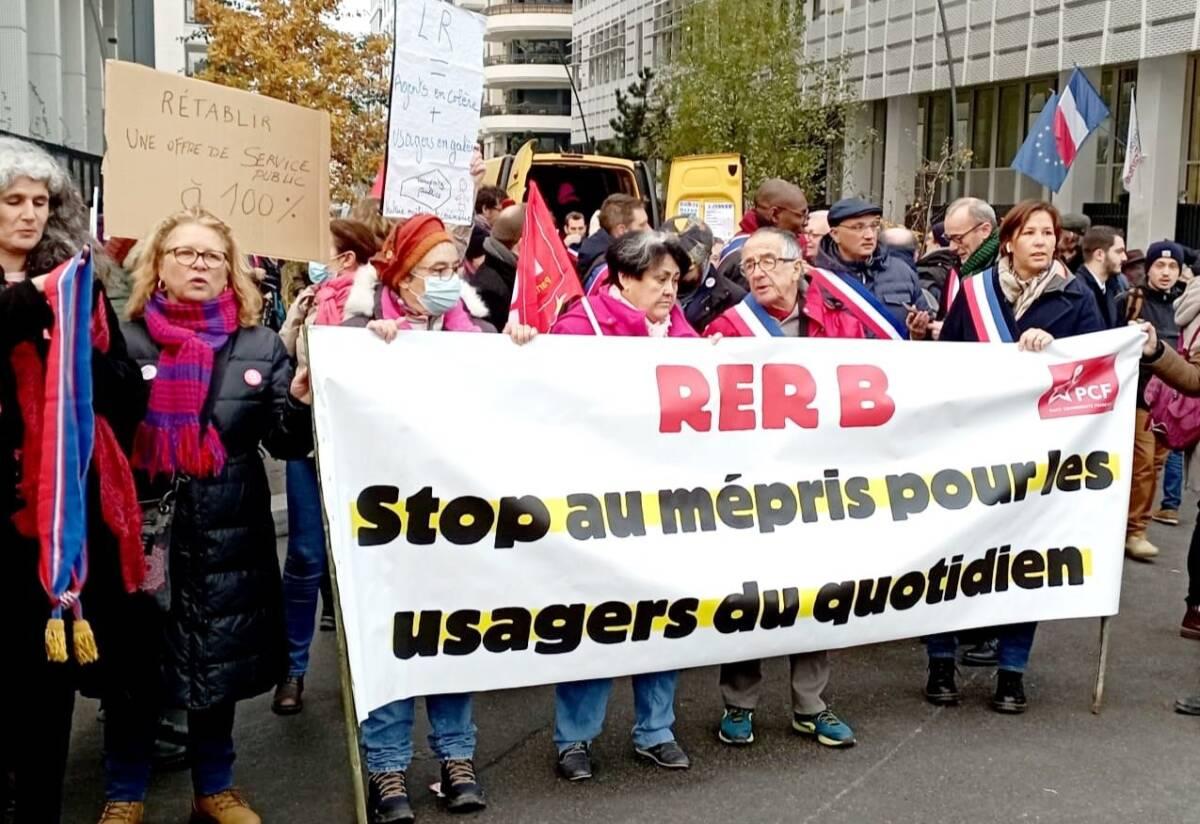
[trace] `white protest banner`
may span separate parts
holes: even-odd
[[[142,238],[162,219],[182,209],[200,205],[230,224],[244,252],[294,260],[325,260],[328,256],[330,115],[260,95],[124,62],[106,61],[104,217],[106,235]]]
[[[473,220],[474,186],[469,170],[477,137],[483,89],[483,55],[484,17],[438,0],[397,0],[394,55],[383,207],[385,217],[408,217],[421,212],[433,212],[448,224],[467,225]]]
[[[1141,334],[1130,328],[1057,341],[1045,353],[1018,352],[1015,345],[823,340],[732,339],[707,341],[542,336],[524,348],[499,335],[406,332],[387,345],[365,330],[318,327],[310,335],[319,465],[359,715],[403,696],[509,687],[662,670],[885,641],[969,627],[1112,614],[1118,611]]]

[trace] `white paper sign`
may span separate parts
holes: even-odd
[[[1114,614],[1119,606],[1141,335],[1128,328],[1056,341],[1043,353],[1019,352],[1015,345],[761,338],[705,340],[544,336],[521,348],[499,335],[410,332],[387,344],[365,330],[314,327],[309,333],[320,476],[359,716],[397,698],[652,672],[900,639],[971,627]],[[464,426],[482,397],[490,399],[490,427]]]
[[[678,214],[686,217],[700,219],[700,202],[693,200],[681,200],[678,204]]]
[[[474,188],[469,169],[477,138],[483,86],[482,56],[485,18],[438,0],[397,0],[395,44],[383,208],[386,217],[408,217],[421,212],[435,213],[448,224],[467,225],[473,220]]]
[[[735,223],[735,211],[733,203],[710,201],[705,204],[704,221],[712,231],[715,237],[727,242],[737,234]]]

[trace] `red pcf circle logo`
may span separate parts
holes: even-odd
[[[1115,369],[1116,355],[1107,355],[1085,360],[1050,366],[1052,380],[1050,389],[1040,397],[1038,406],[1040,418],[1045,419],[1084,415],[1102,414],[1113,410],[1119,391],[1119,384]]]

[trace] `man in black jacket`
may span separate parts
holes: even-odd
[[[1125,242],[1113,227],[1105,226],[1094,226],[1084,234],[1081,245],[1085,262],[1076,274],[1095,296],[1101,316],[1108,328],[1124,325],[1124,318],[1118,315],[1117,299],[1120,291],[1119,279],[1126,256]]]
[[[490,236],[483,241],[484,258],[482,263],[469,280],[486,308],[486,314],[482,316],[472,309],[472,315],[488,321],[498,330],[503,330],[507,323],[516,276],[517,258],[517,248],[521,238],[525,214],[525,205],[506,207],[494,220]]]
[[[643,231],[649,228],[648,214],[642,201],[630,195],[622,194],[614,194],[606,198],[600,209],[600,231],[584,240],[579,249],[578,264],[578,273],[585,289],[589,286],[589,279],[603,263],[610,244],[629,232]]]

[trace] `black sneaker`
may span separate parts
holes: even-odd
[[[407,787],[406,773],[402,771],[370,772],[368,782],[368,808],[371,824],[401,824],[414,821],[414,816],[410,803]]]
[[[996,666],[998,659],[998,640],[992,639],[980,643],[964,651],[961,657],[962,664],[971,667],[991,667]]]
[[[997,673],[997,684],[996,691],[991,703],[993,708],[998,712],[1009,714],[1021,714],[1027,709],[1027,702],[1023,687],[1023,673],[1002,670]]]
[[[636,754],[653,761],[656,765],[668,769],[677,769],[681,770],[690,768],[690,759],[675,740],[647,748],[634,747]]]
[[[325,632],[334,631],[336,628],[336,621],[335,614],[331,611],[326,612],[322,612],[319,623],[320,631]]]
[[[560,775],[568,781],[578,781],[590,779],[593,775],[590,758],[590,744],[583,742],[577,742],[570,745],[558,755],[557,769]]]
[[[473,761],[469,759],[452,759],[441,762],[441,792],[449,811],[455,813],[468,813],[484,809],[487,805],[482,788],[478,782]]]
[[[930,658],[929,663],[929,675],[925,691],[925,697],[928,702],[937,706],[944,706],[957,705],[961,697],[955,680],[956,668],[954,659],[945,658]]]

